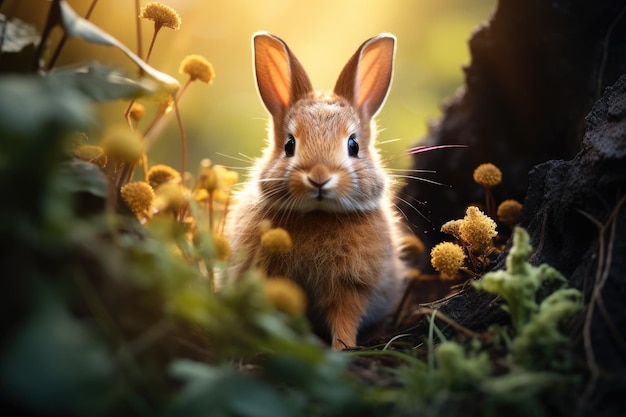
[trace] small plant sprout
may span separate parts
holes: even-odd
[[[266,280],[264,286],[264,291],[265,295],[272,305],[278,310],[290,316],[295,317],[303,316],[306,311],[306,296],[303,290],[292,280],[282,277],[271,277]]]
[[[473,178],[476,183],[483,186],[485,189],[486,209],[487,213],[490,217],[495,218],[496,212],[496,208],[492,190],[492,188],[498,185],[502,182],[502,172],[498,167],[491,163],[483,163],[476,168],[473,173]]]
[[[461,246],[452,242],[443,242],[436,245],[431,251],[431,263],[434,268],[441,273],[441,279],[454,279],[462,266],[466,258],[465,252]]]
[[[513,232],[513,244],[506,259],[506,270],[491,271],[480,280],[473,283],[475,287],[490,293],[502,296],[506,304],[501,307],[509,313],[513,327],[512,351],[517,362],[525,367],[544,369],[554,366],[556,348],[568,339],[560,332],[559,325],[566,319],[571,317],[583,308],[581,292],[575,289],[563,287],[556,290],[539,303],[537,295],[544,283],[551,281],[560,282],[562,287],[566,283],[565,278],[556,270],[545,263],[536,267],[526,262],[533,250],[529,242],[528,233],[518,225]]]

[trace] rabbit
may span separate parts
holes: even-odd
[[[331,344],[335,350],[356,346],[358,330],[381,322],[394,306],[402,292],[402,268],[398,254],[399,220],[392,201],[388,176],[382,167],[378,152],[374,146],[375,124],[372,120],[386,99],[392,78],[396,38],[390,34],[381,34],[364,42],[343,68],[332,92],[315,92],[306,72],[284,41],[266,31],[253,34],[254,67],[258,93],[271,117],[268,131],[270,139],[263,155],[252,168],[249,182],[236,196],[234,206],[228,215],[226,232],[231,248],[231,264],[235,277],[252,266],[255,251],[261,243],[257,225],[268,218],[274,227],[284,228],[292,238],[293,248],[285,254],[269,254],[263,263],[268,277],[283,276],[295,281],[307,295],[307,316],[315,332]]]

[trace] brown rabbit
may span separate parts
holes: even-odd
[[[394,305],[401,290],[399,265],[395,242],[398,224],[388,190],[388,177],[382,168],[378,153],[374,146],[375,127],[372,119],[384,102],[391,83],[396,37],[383,33],[364,42],[344,67],[332,93],[316,93],[304,69],[284,42],[272,34],[260,32],[253,35],[254,63],[259,94],[272,117],[269,145],[253,169],[250,181],[237,197],[238,203],[230,214],[227,229],[233,255],[232,261],[236,275],[250,267],[255,250],[259,245],[258,223],[269,218],[273,226],[287,229],[294,244],[289,253],[268,255],[265,261],[268,276],[285,276],[297,282],[307,294],[309,318],[316,333],[330,340],[334,349],[356,345],[357,329],[381,321]]]

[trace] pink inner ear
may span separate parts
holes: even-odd
[[[393,56],[394,44],[393,39],[388,38],[384,38],[374,42],[363,49],[358,67],[358,73],[355,82],[355,103],[358,108],[365,111],[370,117],[374,115],[382,104],[386,96],[391,80],[391,75],[393,64]]]
[[[290,103],[291,85],[291,72],[287,55],[284,47],[279,41],[268,36],[258,36],[254,39],[255,47],[255,68],[259,92],[264,103],[269,112],[275,116],[280,115]]]

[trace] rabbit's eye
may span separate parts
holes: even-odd
[[[285,153],[286,157],[290,157],[294,156],[295,150],[295,139],[293,135],[289,134],[286,142],[284,146]]]
[[[348,143],[348,148],[349,156],[353,157],[357,157],[358,156],[359,148],[358,142],[356,140],[356,134],[352,134],[349,136]]]

